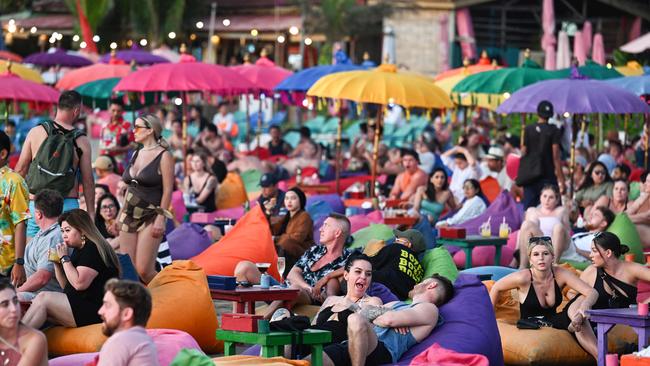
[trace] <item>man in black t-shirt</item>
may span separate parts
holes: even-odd
[[[375,255],[370,257],[373,270],[373,275],[372,280],[386,286],[395,295],[401,300],[407,299],[409,292],[417,283],[421,282],[424,274],[424,270],[418,259],[418,255],[426,249],[425,241],[423,235],[418,231],[414,229],[410,229],[405,231],[393,230],[396,238],[394,244],[385,246]]]
[[[524,144],[521,148],[522,153],[522,157],[528,154],[538,157],[541,168],[541,176],[531,183],[523,186],[524,190],[524,210],[530,207],[536,207],[539,203],[539,199],[542,188],[548,184],[559,184],[560,191],[563,195],[565,186],[564,177],[561,167],[560,152],[560,144],[561,134],[559,129],[554,125],[548,123],[548,119],[552,117],[554,113],[552,104],[546,100],[539,103],[537,110],[539,119],[537,123],[533,125],[526,126],[524,134]]]

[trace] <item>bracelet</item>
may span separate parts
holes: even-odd
[[[69,256],[67,255],[65,255],[61,257],[60,262],[62,264],[67,263],[65,262],[70,262],[71,260]]]

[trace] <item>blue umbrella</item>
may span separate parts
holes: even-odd
[[[645,95],[650,95],[650,75],[642,75],[640,76],[624,77],[606,80],[604,82],[612,85],[617,86],[630,92],[638,96]]]
[[[287,92],[305,92],[317,81],[322,77],[330,74],[347,71],[361,70],[366,69],[361,66],[350,64],[337,64],[335,65],[324,65],[308,68],[294,74],[285,79],[275,87],[274,91]]]

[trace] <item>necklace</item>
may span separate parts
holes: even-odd
[[[161,144],[157,143],[151,146],[147,147],[145,147],[143,145],[142,151],[147,151],[155,149],[155,148],[161,146],[159,145]]]

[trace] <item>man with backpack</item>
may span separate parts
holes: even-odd
[[[59,192],[64,198],[63,212],[79,207],[78,199],[79,185],[78,177],[80,177],[88,213],[92,219],[95,215],[94,183],[91,164],[91,149],[88,139],[82,131],[74,128],[74,124],[80,114],[81,108],[81,95],[75,91],[65,91],[60,94],[55,120],[47,120],[30,130],[23,146],[19,160],[15,170],[26,179],[30,195],[29,210],[34,213],[34,196],[44,188],[48,188]],[[31,238],[40,230],[32,217],[27,223],[27,237]]]

